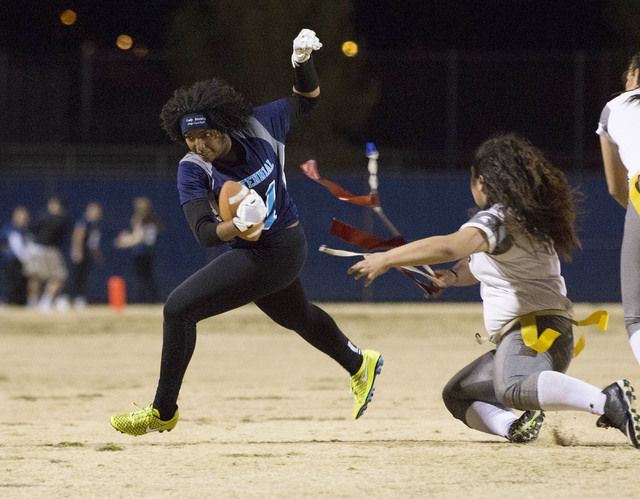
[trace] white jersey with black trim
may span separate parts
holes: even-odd
[[[522,236],[515,239],[507,233],[503,224],[503,216],[501,206],[495,205],[488,209],[480,211],[460,228],[473,227],[480,229],[486,234],[490,249],[486,252],[471,254],[470,259],[470,271],[481,283],[485,328],[490,335],[496,333],[507,323],[515,318],[531,312],[551,309],[573,314],[572,303],[567,297],[565,281],[561,274],[560,261],[554,248],[549,245],[539,245],[536,249],[532,248],[528,240]]]
[[[607,103],[603,109],[600,117],[596,133],[606,138],[617,145],[620,157],[628,172],[628,178],[631,179],[636,173],[640,172],[640,101],[627,101],[632,95],[640,95],[640,88],[619,95]]]

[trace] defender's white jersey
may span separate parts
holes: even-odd
[[[628,178],[631,179],[636,173],[640,172],[640,101],[628,102],[629,97],[640,94],[640,88],[619,95],[607,103],[602,111],[596,133],[606,138],[617,145],[620,157],[628,172]]]
[[[560,261],[554,248],[549,245],[540,245],[534,249],[524,237],[514,238],[505,231],[501,207],[496,205],[487,210],[480,211],[461,227],[474,227],[483,231],[487,236],[489,244],[489,251],[481,253],[476,253],[470,256],[470,271],[481,283],[481,295],[483,302],[484,318],[486,330],[490,335],[496,333],[507,323],[515,318],[531,312],[543,310],[560,310],[572,315],[572,302],[567,298],[565,281],[561,274]]]

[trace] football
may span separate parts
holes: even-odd
[[[218,201],[221,219],[225,221],[230,221],[236,216],[238,207],[242,200],[249,194],[249,190],[246,186],[234,181],[226,181],[223,185],[221,189]],[[259,238],[264,225],[262,222],[249,229],[243,233],[238,234],[238,237],[250,241],[255,241]]]

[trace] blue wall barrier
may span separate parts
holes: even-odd
[[[119,274],[131,285],[130,257],[127,251],[114,249],[112,242],[120,230],[128,228],[133,199],[138,196],[150,196],[165,226],[157,245],[157,277],[164,298],[180,282],[216,255],[221,249],[202,249],[195,240],[184,218],[173,179],[140,178],[123,180],[62,178],[42,180],[3,179],[0,199],[1,223],[8,223],[13,206],[26,205],[34,219],[43,213],[48,196],[56,194],[65,197],[73,219],[79,217],[89,201],[98,201],[103,205],[105,214],[102,247],[105,258],[104,266],[96,269],[90,277],[88,299],[92,303],[107,302],[107,278]],[[334,248],[358,250],[329,234],[332,217],[387,239],[391,235],[370,209],[338,201],[320,185],[300,175],[288,177],[289,188],[296,200],[309,245],[308,260],[302,276],[309,298],[316,301],[423,301],[422,294],[417,286],[399,272],[390,272],[376,280],[371,287],[365,288],[345,272],[355,259],[335,257],[316,251],[322,243]],[[608,194],[603,176],[573,176],[569,180],[585,193],[584,214],[579,225],[583,248],[570,263],[562,263],[570,298],[582,302],[615,302],[620,300],[619,281],[619,251],[625,213]],[[380,198],[385,212],[408,241],[431,235],[451,233],[467,220],[467,211],[473,204],[467,175],[434,173],[421,175],[383,176],[380,180]],[[446,290],[439,299],[445,301],[479,301],[479,286]],[[353,193],[368,193],[368,185],[364,176],[331,176],[338,183]],[[4,289],[4,278],[0,276],[0,296]]]

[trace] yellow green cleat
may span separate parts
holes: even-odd
[[[133,405],[139,409],[135,412],[113,415],[110,420],[112,426],[117,430],[123,433],[135,436],[157,431],[159,432],[170,431],[177,425],[179,415],[177,408],[174,415],[169,421],[164,421],[160,419],[159,412],[153,408],[153,403],[143,409],[134,403]]]
[[[514,443],[528,443],[537,439],[543,423],[545,415],[542,410],[526,410],[523,414],[510,425],[508,432],[508,440]]]
[[[353,413],[354,419],[358,419],[364,412],[373,395],[375,378],[381,371],[383,360],[380,353],[372,350],[362,350],[363,362],[358,372],[351,377],[350,382],[351,393],[354,395],[354,406]]]

